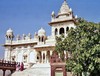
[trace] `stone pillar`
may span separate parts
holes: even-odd
[[[5,48],[4,60],[8,60],[8,50],[9,49]]]
[[[55,28],[53,26],[52,29],[51,33],[54,38],[55,35]]]
[[[24,50],[22,49],[21,48],[22,52],[22,63],[24,60],[24,56],[23,58],[24,54]]]
[[[5,76],[5,74],[6,70],[3,70],[3,76]]]
[[[28,46],[27,48],[28,52],[27,59],[27,63],[30,63],[30,48],[32,47]],[[24,50],[24,47],[23,48]]]
[[[46,62],[47,58],[46,59],[47,52],[45,50],[45,63],[48,63]]]
[[[58,35],[57,33],[58,37],[60,34],[59,33],[59,29],[61,28],[58,28]]]
[[[43,50],[41,54],[42,54],[42,64],[43,62]]]
[[[10,47],[6,47],[5,52],[5,60],[10,61],[11,59],[11,48]]]
[[[52,56],[52,51],[50,51],[50,56]]]
[[[18,61],[18,50],[17,46],[15,50],[16,52],[16,61]]]

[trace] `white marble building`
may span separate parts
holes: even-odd
[[[64,34],[64,36],[67,36],[67,32],[71,29],[69,28],[74,28],[76,27],[75,24],[77,16],[75,16],[74,17],[73,12],[71,8],[69,8],[68,4],[64,1],[57,15],[53,11],[51,15],[51,22],[49,22],[49,24],[52,28],[51,29],[51,34],[50,36],[46,36],[46,31],[42,28],[36,33],[35,33],[33,38],[32,38],[30,33],[27,35],[23,34],[23,36],[18,36],[20,35],[14,36],[13,30],[12,29],[8,29],[6,33],[6,38],[4,46],[5,48],[5,60],[9,60],[19,62],[24,62],[25,67],[27,68],[32,64],[45,63],[49,63],[49,60],[50,56],[54,50],[55,44],[56,42],[55,37],[57,36],[61,36],[59,35]]]

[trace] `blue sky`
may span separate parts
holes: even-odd
[[[8,28],[12,28],[14,32],[15,35],[19,34],[19,35],[31,33],[33,37],[34,33],[35,32],[37,32],[42,26],[46,31],[47,33],[45,34],[50,35],[51,33],[51,28],[48,24],[49,21],[50,23],[51,17],[51,12],[53,11],[57,12],[55,13],[57,14],[64,0],[0,0],[0,45],[4,44],[5,40],[5,35],[6,31]],[[73,9],[74,15],[78,15],[78,17],[82,17],[87,20],[90,21],[96,22],[100,22],[100,0],[67,0],[69,6]],[[4,52],[4,48],[0,46],[0,58],[3,58]]]

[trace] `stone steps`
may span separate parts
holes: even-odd
[[[23,71],[16,71],[16,72],[11,75],[13,76],[50,76],[50,71],[51,71],[49,62],[48,64],[38,64],[38,63],[32,66],[32,67],[27,69]]]

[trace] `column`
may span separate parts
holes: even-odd
[[[50,56],[52,56],[52,51],[50,51]]]
[[[53,26],[52,29],[51,33],[54,38],[55,35],[55,28]]]
[[[7,49],[6,47],[7,55],[8,56],[6,56],[8,61],[12,60],[11,59],[11,48],[9,46]]]
[[[5,76],[5,74],[6,70],[3,70],[3,76]]]
[[[42,64],[43,62],[43,51],[41,52],[42,56]]]
[[[61,28],[58,28],[58,35],[57,33],[58,37],[60,34],[59,33],[59,29]]]
[[[45,50],[45,63],[48,63],[46,62],[47,58],[46,59],[47,52]]]
[[[4,59],[7,60],[8,60],[8,50],[9,49],[5,48],[5,52],[4,57],[5,55]]]
[[[15,50],[16,52],[16,61],[18,61],[18,48],[17,46]]]
[[[22,63],[24,60],[24,56],[23,58],[24,54],[24,51],[22,47],[21,52],[22,50]]]
[[[27,54],[27,63],[30,63],[30,52],[31,52],[30,49],[31,47],[29,46],[27,47],[27,52],[29,53]],[[23,47],[23,49],[26,49]],[[24,51],[25,51],[25,50]]]

